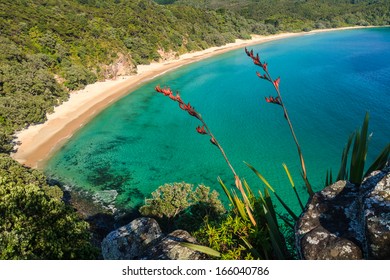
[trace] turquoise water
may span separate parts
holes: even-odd
[[[258,69],[240,49],[187,66],[161,76],[128,95],[105,110],[79,131],[47,164],[46,173],[73,187],[89,191],[118,190],[116,207],[131,208],[143,203],[145,197],[164,183],[185,181],[196,185],[202,183],[223,193],[217,181],[218,175],[229,185],[233,186],[232,174],[217,148],[210,143],[208,137],[197,133],[195,129],[200,122],[180,109],[176,103],[153,90],[156,85],[168,85],[175,90],[179,90],[184,101],[189,102],[200,112],[212,131],[224,148],[238,174],[246,179],[253,189],[263,188],[260,182],[242,161],[252,164],[266,177],[282,197],[297,207],[294,197],[281,163],[286,163],[290,169],[300,193],[307,198],[300,174],[299,162],[294,143],[280,107],[265,102],[264,96],[275,95],[270,84],[257,78],[255,73]],[[366,110],[370,113],[370,131],[372,135],[368,158],[369,163],[390,139],[390,28],[375,28],[324,33],[281,40],[252,47],[269,65],[270,71],[274,78],[281,76],[280,89],[305,157],[308,176],[316,191],[323,187],[326,170],[330,168],[337,174],[342,150],[349,135],[362,123]]]

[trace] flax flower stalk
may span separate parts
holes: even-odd
[[[249,51],[245,48],[246,54],[252,59],[254,64],[262,68],[264,74],[257,72],[256,73],[258,77],[267,81],[271,82],[277,94],[277,97],[273,97],[265,98],[266,102],[275,104],[281,106],[283,110],[285,119],[286,119],[291,133],[297,148],[298,153],[300,161],[302,176],[306,186],[308,192],[311,197],[314,193],[308,179],[306,169],[305,163],[302,151],[297,138],[286,108],[281,95],[279,86],[280,82],[280,77],[274,80],[272,78],[268,70],[268,64],[260,61],[260,58],[258,54],[254,55],[253,50]]]
[[[240,192],[245,202],[247,213],[252,223],[256,226],[256,222],[253,217],[252,212],[253,210],[248,198],[244,190],[240,179],[227,156],[224,150],[213,134],[204,120],[200,114],[189,104],[184,103],[178,91],[175,96],[170,88],[161,88],[160,86],[156,86],[155,89],[157,92],[161,93],[166,96],[167,96],[172,100],[178,102],[179,106],[182,110],[186,111],[192,116],[198,119],[202,124],[202,126],[197,126],[196,130],[199,134],[208,135],[210,136],[210,142],[218,148],[223,156],[234,176],[236,186]]]

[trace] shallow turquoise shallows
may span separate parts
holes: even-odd
[[[240,49],[183,67],[159,77],[123,98],[105,110],[79,131],[47,164],[46,173],[70,186],[94,193],[104,190],[117,190],[116,206],[120,208],[135,208],[144,202],[144,198],[161,185],[165,183],[185,181],[196,185],[202,183],[220,192],[224,196],[216,178],[220,176],[227,185],[234,187],[233,177],[218,149],[210,143],[209,138],[196,132],[199,121],[180,109],[177,103],[154,91],[155,85],[170,86],[174,91],[179,90],[184,102],[190,102],[203,117],[229,157],[238,174],[247,180],[254,190],[265,188],[243,161],[248,162],[260,171],[283,198],[298,209],[295,197],[281,163],[286,163],[305,202],[307,197],[301,177],[297,151],[280,106],[266,103],[264,97],[276,94],[270,84],[256,76],[255,72],[259,70],[245,54],[244,50]],[[281,77],[280,89],[305,157],[308,177],[315,190],[320,190],[324,185],[326,171],[331,168],[336,174],[339,167],[341,154],[348,137],[362,122],[366,112],[370,113],[369,131],[371,135],[368,162],[372,162],[374,158],[390,140],[390,28],[373,28],[313,34],[271,42],[253,47],[268,64],[272,78]]]

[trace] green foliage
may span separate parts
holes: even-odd
[[[90,244],[90,236],[87,223],[80,220],[74,210],[65,205],[61,199],[62,193],[58,187],[49,187],[45,181],[45,177],[40,172],[26,169],[5,155],[0,155],[0,214],[1,218],[0,223],[0,259],[92,259],[97,257],[97,250]]]
[[[259,190],[259,197],[256,197],[250,186],[244,180],[245,194],[249,201],[249,207],[245,207],[244,199],[240,198],[234,191],[229,191],[222,181],[220,180],[221,185],[232,204],[233,208],[231,214],[234,218],[238,218],[247,223],[246,226],[250,229],[247,236],[239,235],[235,235],[234,238],[240,240],[240,249],[250,253],[255,259],[289,259],[292,257],[290,251],[293,246],[287,242],[284,236],[286,232],[291,232],[293,229],[293,224],[296,217],[294,213],[287,207],[291,212],[288,212],[291,217],[287,217],[284,215],[278,215],[272,202],[268,189],[272,190],[274,194],[278,197],[274,189],[273,189],[264,178],[262,180],[267,186],[263,193]],[[252,167],[257,176],[261,175]],[[216,250],[216,248],[210,247]]]
[[[13,145],[12,143],[13,137],[11,136],[12,132],[8,127],[8,129],[5,127],[1,125],[0,126],[0,153],[8,153],[13,150]],[[4,117],[0,117],[2,120],[3,118]]]
[[[59,85],[55,79],[50,69],[55,63],[50,56],[42,53],[34,54],[26,54],[15,43],[4,37],[0,37],[0,48],[5,51],[0,54],[0,124],[0,152],[8,152],[12,150],[11,140],[13,132],[34,123],[39,123],[46,120],[46,112],[52,111],[54,106],[67,99],[68,95],[64,88]]]
[[[152,198],[145,200],[145,205],[140,208],[140,213],[145,216],[153,216],[159,218],[167,217],[167,219],[171,219],[177,216],[181,212],[192,204],[192,195],[193,197],[192,187],[190,184],[180,183],[175,183],[173,184],[165,184],[164,186],[160,186],[156,191],[152,192]]]
[[[84,67],[80,65],[71,65],[68,67],[64,68],[63,73],[63,77],[64,77],[66,81],[64,84],[68,89],[73,90],[81,89],[85,87],[86,85],[91,84],[97,81],[97,79],[95,75],[87,69]]]
[[[350,182],[356,184],[360,184],[363,178],[363,174],[365,161],[367,156],[368,146],[368,126],[369,116],[367,112],[364,120],[362,129],[355,132],[355,136],[352,154],[351,156],[350,175]]]
[[[276,31],[287,31],[291,32],[300,31],[308,31],[313,28],[330,28],[355,25],[359,25],[363,26],[370,25],[388,25],[390,22],[390,2],[385,0],[375,0],[352,1],[344,0],[340,1],[328,0],[308,0],[304,1],[296,0],[275,0],[271,1],[267,0],[179,0],[174,3],[182,5],[191,5],[195,7],[213,9],[226,11],[227,10],[232,11],[241,15],[248,19],[254,19],[257,23],[271,25]]]
[[[220,255],[208,254],[220,259],[229,260],[256,259],[289,259],[293,257],[294,253],[294,237],[293,230],[289,227],[280,224],[268,193],[265,191],[266,195],[259,198],[251,198],[251,204],[254,209],[253,213],[255,214],[256,226],[244,215],[234,207],[222,221],[207,223],[193,234],[201,244],[210,248],[220,253]],[[282,217],[288,220],[288,218]]]
[[[187,6],[160,6],[151,1],[143,0],[131,1],[127,0],[117,1],[85,1],[65,0],[59,4],[55,1],[17,1],[5,0],[0,5],[4,16],[0,23],[0,28],[5,37],[10,39],[18,45],[23,45],[26,50],[31,53],[44,53],[51,56],[57,63],[57,67],[62,68],[61,61],[68,58],[73,64],[83,65],[96,74],[100,64],[110,65],[110,53],[130,54],[135,63],[146,62],[160,58],[157,50],[162,49],[166,51],[179,50],[182,46],[184,51],[188,51],[187,45],[201,47],[204,40],[211,46],[215,45],[214,41],[221,42],[214,37],[222,36],[224,39],[241,37],[241,34],[250,34],[254,21],[249,22],[244,18],[230,12],[219,12],[209,11]],[[195,28],[201,32],[193,32]]]
[[[175,0],[155,0],[156,3],[165,5],[168,4],[172,4],[177,1]]]
[[[243,240],[251,239],[255,232],[254,228],[249,221],[230,213],[221,223],[209,223],[200,228],[199,230],[194,233],[194,237],[202,244],[207,246],[220,253],[220,259],[229,260],[253,259],[254,258]]]
[[[56,200],[61,200],[63,193],[58,187],[52,186],[47,185],[47,178],[40,171],[32,169],[26,168],[12,159],[12,158],[5,154],[0,154],[0,177],[6,178],[7,176],[9,182],[11,182],[17,185],[34,185],[39,186],[44,190],[45,194]]]
[[[159,187],[156,191],[152,192],[152,198],[147,198],[144,204],[139,210],[142,215],[156,218],[165,230],[170,230],[182,227],[190,231],[195,230],[206,220],[212,221],[217,220],[225,213],[225,208],[218,198],[219,194],[215,190],[210,193],[210,188],[200,184],[194,191],[192,184],[182,183],[165,184],[165,185]]]
[[[190,243],[185,242],[181,242],[180,245],[191,249],[194,250],[207,254],[214,257],[220,258],[221,256],[222,255],[218,252],[214,250],[209,247],[201,245]]]

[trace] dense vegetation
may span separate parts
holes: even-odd
[[[94,253],[88,242],[87,224],[81,221],[77,215],[61,201],[62,193],[57,187],[49,187],[44,176],[40,173],[23,167],[10,159],[9,154],[13,149],[13,133],[23,128],[46,120],[46,113],[51,112],[54,107],[67,99],[69,90],[75,90],[98,80],[134,72],[136,65],[164,59],[169,55],[176,55],[232,42],[237,38],[249,38],[251,33],[262,34],[347,25],[389,24],[389,1],[338,1],[324,0],[320,1],[254,0],[205,1],[185,0],[174,1],[128,0],[1,0],[0,5],[0,211],[2,219],[0,223],[0,258],[91,258]],[[209,193],[201,199],[197,197],[202,203],[214,197]],[[230,227],[231,221],[225,220]]]
[[[152,193],[152,197],[145,199],[145,203],[139,210],[141,215],[155,218],[159,223],[163,230],[168,231],[184,228],[190,231],[196,230],[206,221],[218,221],[226,211],[222,203],[218,198],[219,194],[215,190],[210,193],[210,188],[203,185],[200,185],[194,189],[192,184],[182,183],[165,184]]]
[[[97,250],[90,243],[89,225],[80,219],[73,209],[65,205],[62,200],[62,192],[57,186],[49,186],[44,175],[39,171],[27,169],[6,156],[0,154],[0,259],[93,259],[97,257]]]
[[[297,31],[308,30],[316,28],[330,28],[354,25],[388,25],[390,22],[390,2],[386,0],[283,0],[275,0],[271,1],[267,0],[179,0],[175,1],[169,0],[155,0],[158,2],[167,4],[170,3],[180,4],[213,9],[221,11],[228,10],[233,11],[249,19],[253,19],[262,24],[271,24],[276,30],[291,31]]]

